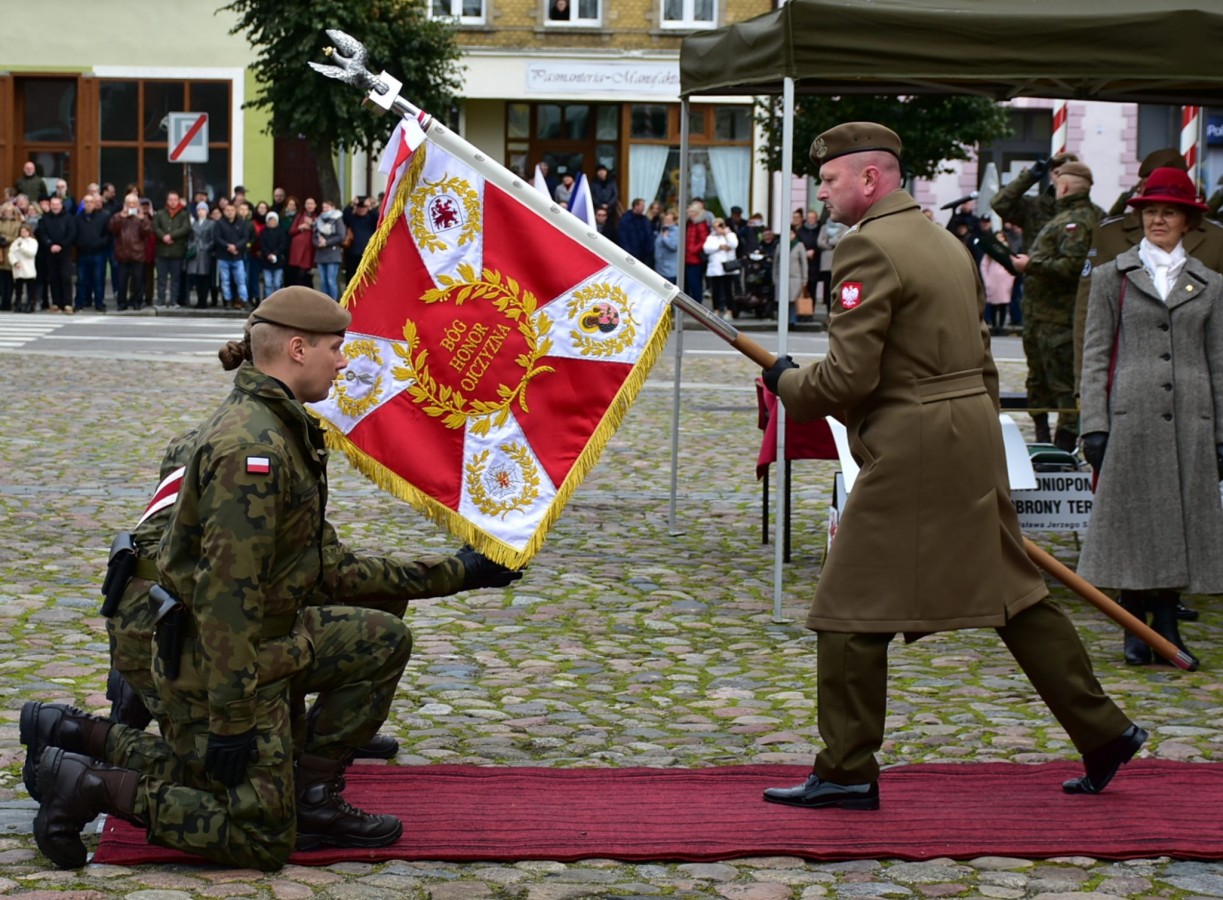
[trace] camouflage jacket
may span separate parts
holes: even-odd
[[[1092,233],[1097,221],[1097,210],[1087,193],[1067,195],[1058,202],[1058,211],[1041,230],[1032,247],[1024,284],[1024,322],[1064,325],[1068,330],[1072,327],[1076,292],[1092,241]]]
[[[1052,189],[1042,189],[1036,197],[1026,197],[1026,193],[1037,181],[1025,168],[991,198],[990,208],[1005,220],[1023,228],[1023,251],[1029,254],[1042,227],[1056,214],[1057,202]]]
[[[364,606],[362,598],[394,594],[407,598],[449,594],[462,588],[464,569],[455,557],[408,563],[381,557],[362,557],[346,549],[325,519],[327,455],[320,426],[278,381],[246,363],[236,373],[233,391],[198,432],[174,512],[159,545],[158,562],[162,584],[179,597],[191,611],[191,638],[199,642],[212,733],[237,735],[255,726],[257,687],[293,675],[312,659],[305,634],[295,623],[297,613],[304,605],[341,602]]]

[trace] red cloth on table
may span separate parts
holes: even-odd
[[[786,419],[786,459],[837,459],[838,455],[831,430],[823,417],[809,422],[796,422],[792,419]],[[777,430],[777,418],[775,414],[778,397],[764,386],[762,379],[756,378],[758,408],[758,425],[764,433],[756,470],[758,479],[763,478],[769,465],[776,460]]]

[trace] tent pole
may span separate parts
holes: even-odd
[[[788,194],[792,179],[793,162],[794,114],[794,79],[787,76],[783,81],[783,102],[782,169],[781,190],[783,200],[781,204],[782,219],[778,252],[782,253],[777,283],[775,287],[778,325],[778,359],[787,355],[789,304],[790,241],[785,212],[788,205]],[[783,540],[777,539],[774,544],[773,622],[778,623],[786,621],[782,615],[783,566],[785,549]],[[777,443],[775,459],[780,473],[786,461],[786,418],[783,404],[777,403],[774,413],[777,417]],[[780,535],[784,526],[788,503],[788,479],[779,478],[775,507],[775,535]]]
[[[673,304],[672,310],[675,353],[672,420],[671,427],[671,470],[669,512],[669,527],[671,536],[682,534],[677,521],[678,451],[684,328],[685,322],[678,306]],[[678,199],[678,222],[680,226],[677,273],[677,284],[682,295],[685,288],[685,255],[687,227],[687,196],[689,172],[689,100],[686,96],[681,98],[680,119],[680,149]],[[700,303],[701,297],[695,300]]]

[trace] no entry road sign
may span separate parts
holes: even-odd
[[[168,114],[169,150],[169,161],[184,163],[204,163],[208,161],[208,114],[193,112],[172,112]]]

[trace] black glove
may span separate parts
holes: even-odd
[[[1220,481],[1223,481],[1223,444],[1216,445],[1217,467]]]
[[[1105,454],[1109,436],[1107,432],[1092,432],[1082,435],[1081,440],[1082,450],[1084,458],[1094,471],[1100,471]],[[1220,463],[1223,465],[1223,458]]]
[[[1037,181],[1041,180],[1048,171],[1051,165],[1051,160],[1047,159],[1038,159],[1029,169],[1028,171],[1032,178]]]
[[[209,732],[204,763],[206,772],[226,787],[236,787],[244,781],[248,762],[258,758],[256,747],[256,730],[252,728],[246,732],[236,735],[219,735]]]
[[[769,369],[763,372],[763,380],[766,386],[772,393],[777,394],[778,390],[778,385],[781,374],[787,370],[791,369],[800,368],[789,355],[778,358],[777,362]]]
[[[464,581],[461,590],[469,590],[492,587],[503,588],[524,577],[522,571],[508,568],[497,563],[471,547],[466,545],[455,554],[463,565],[465,574]]]

